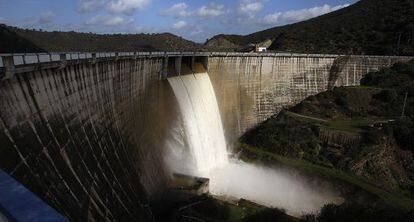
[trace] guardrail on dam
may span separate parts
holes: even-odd
[[[170,76],[186,74],[181,70],[190,70],[199,62],[207,68],[218,102],[227,138],[231,141],[248,129],[284,108],[298,103],[308,96],[316,94],[334,86],[358,85],[360,80],[366,73],[412,59],[408,57],[315,55],[280,53],[276,54],[215,53],[84,53],[20,54],[0,55],[0,167],[70,219],[76,221],[93,220],[144,221],[153,220],[148,204],[148,197],[162,189],[169,179],[168,169],[163,169],[163,147],[168,130],[177,115],[171,90],[164,80]]]

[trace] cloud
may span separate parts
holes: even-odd
[[[273,25],[279,23],[281,19],[279,18],[281,18],[283,13],[281,12],[277,12],[275,13],[269,14],[264,17],[261,22],[262,23],[268,25]]]
[[[4,24],[7,23],[7,19],[3,17],[0,17],[0,24]]]
[[[191,15],[193,13],[187,12],[188,7],[189,7],[186,3],[182,2],[181,3],[177,3],[173,5],[169,8],[161,12],[161,15],[171,16],[178,17],[186,17]]]
[[[204,19],[209,19],[224,15],[229,13],[230,11],[226,9],[224,5],[212,3],[208,5],[204,5],[199,8],[196,10],[190,11],[188,10],[189,6],[189,5],[183,2],[181,2],[173,5],[169,8],[162,11],[161,10],[161,15],[168,16],[172,16],[176,18],[190,17],[196,17]]]
[[[41,13],[39,18],[38,18],[36,23],[41,24],[45,24],[52,23],[54,21],[55,15],[52,11],[49,11]]]
[[[203,33],[205,33],[205,31],[206,27],[201,23],[200,22],[190,23],[186,21],[182,20],[179,21],[173,24],[171,32],[172,32],[179,35],[190,36],[198,36]]]
[[[200,29],[196,30],[195,30],[190,33],[191,36],[198,35],[204,33],[204,30]]]
[[[326,4],[322,6],[305,9],[298,10],[294,10],[283,12],[277,12],[270,14],[267,15],[259,22],[265,25],[287,24],[288,23],[297,22],[305,20],[319,16],[327,13],[341,9],[349,6],[349,4],[340,5],[332,7]]]
[[[230,11],[226,10],[226,9],[224,5],[216,4],[212,3],[212,4],[201,6],[195,13],[195,15],[202,18],[212,18],[223,15],[227,14]]]
[[[232,23],[236,25],[241,25],[246,26],[253,27],[258,24],[258,20],[256,17],[259,12],[264,8],[264,4],[269,0],[238,0],[237,3],[235,11],[235,17],[230,20],[222,21],[225,23],[230,24]]]
[[[82,1],[78,6],[77,11],[81,13],[85,13],[95,11],[103,7],[107,2],[106,0],[82,0]]]
[[[106,10],[109,12],[114,13],[121,13],[127,15],[133,15],[136,11],[144,8],[151,3],[152,0],[81,0],[81,2],[78,6],[77,11],[80,13],[85,13],[94,11],[98,11],[106,6]]]
[[[116,0],[108,3],[107,7],[108,11],[115,13],[122,13],[128,15],[133,15],[135,12],[136,11],[144,8],[151,3],[151,0]]]
[[[86,21],[86,25],[92,26],[96,26],[101,25],[110,27],[126,25],[133,23],[134,23],[134,20],[133,19],[125,20],[124,18],[117,16],[103,16],[99,15],[94,17],[93,17]]]
[[[114,17],[112,18],[111,18],[105,21],[104,25],[109,26],[113,26],[122,25],[120,24],[124,23],[124,19],[121,17]]]
[[[246,15],[250,18],[254,18],[258,12],[262,10],[263,6],[263,3],[258,1],[246,0],[244,0],[240,2],[237,8],[237,10],[238,14],[242,16],[246,16]]]
[[[184,21],[179,21],[177,22],[173,25],[174,30],[175,29],[183,29],[187,27],[188,27],[188,23]]]

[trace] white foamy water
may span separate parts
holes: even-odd
[[[213,87],[207,73],[191,75],[185,75],[168,79],[178,101],[181,117],[170,131],[172,137],[166,142],[169,149],[165,159],[168,166],[175,172],[210,178],[210,192],[215,195],[227,196],[235,198],[243,198],[270,207],[284,208],[290,215],[299,215],[318,212],[323,205],[334,202],[337,195],[330,191],[318,192],[310,188],[304,181],[285,171],[248,164],[237,160],[229,161],[222,123]]]
[[[229,164],[222,168],[215,170],[210,173],[210,192],[216,195],[223,196],[227,196],[246,199],[265,206],[285,209],[288,214],[296,216],[311,213],[317,213],[325,204],[337,202],[335,193],[328,190],[321,192],[315,191],[308,186],[305,181],[290,173],[283,170],[273,169],[246,163],[236,160],[232,160]]]
[[[179,104],[180,110],[182,117],[182,127],[184,130],[184,135],[179,135],[184,138],[185,143],[188,147],[187,152],[190,152],[191,161],[193,162],[192,171],[195,175],[206,177],[211,170],[222,167],[228,163],[227,152],[222,123],[214,91],[209,77],[207,73],[186,75],[170,78],[168,80],[173,90]],[[176,158],[179,158],[179,154],[175,154]],[[181,141],[178,137],[175,141]],[[181,153],[186,152],[181,149]],[[189,159],[189,157],[184,158]]]

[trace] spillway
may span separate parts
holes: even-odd
[[[200,176],[206,177],[215,168],[220,168],[228,163],[227,152],[222,123],[215,94],[209,77],[207,73],[202,73],[191,75],[183,75],[178,77],[168,78],[170,84],[178,101],[183,122],[182,126],[184,129],[186,142],[180,144],[185,144],[189,147],[183,147],[192,155],[189,155],[193,164],[187,172]],[[176,159],[175,162],[183,163],[182,159]],[[171,147],[171,149],[183,149],[183,148]],[[184,152],[181,156],[187,156]],[[172,168],[177,164],[172,164]]]
[[[210,193],[215,195],[247,199],[266,206],[282,208],[292,215],[299,216],[303,214],[317,213],[320,208],[327,204],[336,202],[337,195],[331,190],[318,191],[307,186],[305,181],[299,177],[280,170],[245,163],[239,160],[229,160],[227,150],[222,122],[215,93],[209,77],[206,72],[191,74],[168,78],[169,83],[174,93],[179,105],[180,114],[179,123],[174,125],[171,133],[168,150],[166,154],[167,167],[175,173],[186,174],[210,179]]]

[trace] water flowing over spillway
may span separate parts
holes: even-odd
[[[202,73],[193,75],[186,75],[170,78],[168,80],[175,94],[179,104],[185,130],[186,142],[189,147],[193,163],[196,165],[193,173],[199,176],[208,176],[208,173],[214,168],[220,168],[227,164],[228,160],[223,129],[215,94],[207,73]]]
[[[222,123],[213,87],[207,73],[184,75],[168,79],[178,102],[181,118],[171,130],[171,137],[167,142],[169,152],[166,156],[166,163],[171,170],[176,173],[182,173],[200,177],[206,177],[210,179],[210,194],[233,198],[244,198],[266,206],[282,208],[292,215],[298,215],[316,212],[325,204],[336,202],[336,194],[327,190],[317,191],[308,186],[306,181],[299,176],[286,171],[258,166],[233,159],[229,160],[226,145]]]

